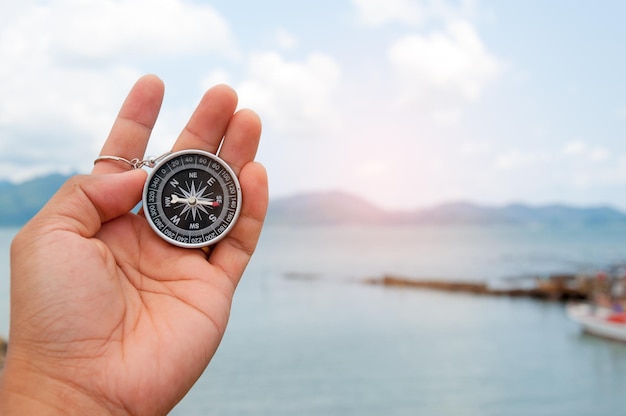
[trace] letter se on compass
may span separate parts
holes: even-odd
[[[144,210],[149,223],[154,230],[171,243],[183,247],[201,247],[220,241],[234,224],[238,216],[241,203],[241,190],[235,174],[227,164],[213,154],[197,150],[175,152],[159,162],[148,178],[143,193]]]

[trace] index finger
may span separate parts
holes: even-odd
[[[164,84],[156,75],[148,75],[139,79],[132,88],[124,102],[99,155],[116,156],[131,160],[135,158],[143,159],[149,138],[159,113],[164,93]],[[126,171],[131,167],[124,163],[110,160],[105,160],[97,163],[92,170],[93,174],[114,173]]]

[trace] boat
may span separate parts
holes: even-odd
[[[626,312],[622,311],[616,311],[610,308],[597,306],[589,303],[573,303],[567,305],[567,314],[569,318],[581,325],[583,331],[594,335],[619,341],[626,342]]]

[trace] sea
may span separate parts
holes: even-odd
[[[521,415],[613,416],[626,414],[626,345],[582,333],[576,324],[567,319],[563,303],[517,298],[480,296],[366,284],[367,279],[389,276],[418,279],[485,280],[497,283],[512,278],[567,273],[594,273],[612,265],[626,263],[626,225],[604,226],[499,226],[339,227],[266,226],[257,251],[235,295],[229,327],[214,359],[188,395],[172,410],[171,415],[317,415],[334,416],[415,415],[512,416]],[[8,336],[9,306],[9,246],[16,229],[0,229],[0,335]]]

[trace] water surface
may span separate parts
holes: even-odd
[[[496,298],[364,285],[360,279],[391,274],[407,277],[493,279],[513,276],[594,270],[602,266],[626,260],[626,227],[532,227],[302,228],[268,227],[236,296],[229,327],[218,353],[195,387],[171,414],[176,415],[566,415],[622,415],[626,385],[626,346],[585,335],[565,317],[563,305],[523,299]],[[8,330],[8,243],[15,230],[0,230],[0,334]]]

